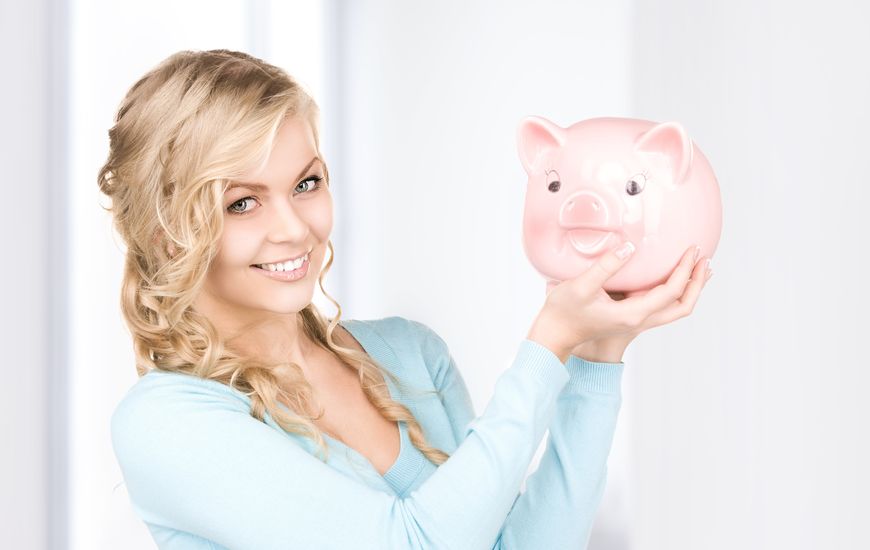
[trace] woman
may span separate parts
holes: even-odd
[[[110,134],[110,154],[98,177],[101,190],[111,198],[114,224],[127,246],[121,306],[133,339],[139,379],[119,403],[111,419],[112,441],[135,512],[146,524],[160,548],[305,549],[578,548],[585,546],[605,482],[606,464],[620,404],[621,352],[639,332],[689,314],[705,281],[702,264],[688,251],[666,284],[640,295],[614,301],[601,287],[628,259],[611,251],[583,276],[554,286],[482,415],[475,415],[466,387],[444,341],[423,323],[399,317],[347,321],[326,317],[311,303],[315,278],[321,283],[332,262],[332,202],[327,165],[319,150],[318,109],[313,99],[282,70],[241,52],[214,50],[173,54],[133,85],[120,106]],[[547,428],[551,437],[538,469],[518,493],[532,458]]]

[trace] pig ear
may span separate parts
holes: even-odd
[[[664,155],[670,164],[672,180],[675,184],[681,183],[687,174],[692,163],[693,151],[693,146],[691,141],[684,129],[678,122],[671,121],[658,124],[639,136],[635,142],[635,150],[639,152],[652,153]]]
[[[548,151],[563,146],[565,139],[565,130],[557,125],[541,117],[529,116],[522,120],[517,130],[518,152],[522,164],[528,175],[541,170],[540,163]]]

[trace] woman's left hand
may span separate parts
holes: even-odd
[[[677,319],[688,316],[693,310],[702,289],[713,273],[705,274],[705,263],[706,258],[702,257],[696,262],[690,278],[681,295],[668,308],[659,311],[644,320],[639,327],[629,332],[605,338],[585,342],[572,349],[571,354],[591,362],[602,362],[617,363],[622,361],[622,355],[629,344],[642,332],[651,328],[669,323]],[[631,291],[626,293],[618,292],[606,292],[612,299],[617,301],[636,296],[640,296],[652,291],[659,291],[660,286],[649,290]]]

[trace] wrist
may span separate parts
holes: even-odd
[[[615,363],[622,363],[622,358],[629,341],[613,338],[585,342],[573,348],[570,354],[590,362]]]
[[[565,343],[560,337],[560,333],[554,329],[554,325],[543,318],[540,317],[535,320],[526,337],[527,339],[535,342],[547,348],[556,355],[563,364],[566,363],[571,353],[572,346]]]

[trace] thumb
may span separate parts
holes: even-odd
[[[584,278],[598,288],[603,287],[604,283],[609,279],[624,265],[628,262],[635,250],[635,246],[631,241],[626,241],[620,246],[610,250],[605,254],[587,270]]]

